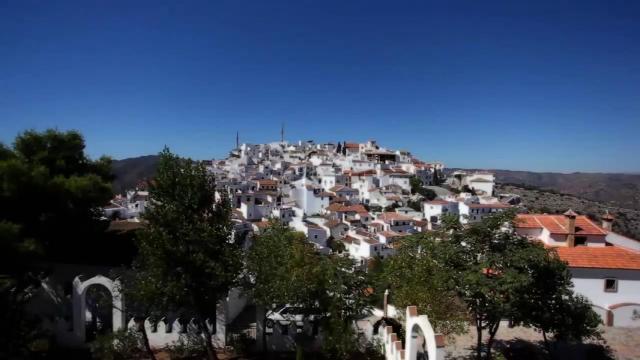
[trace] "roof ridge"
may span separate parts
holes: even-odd
[[[556,219],[556,216],[552,216],[552,218],[564,231],[568,232],[568,229]]]

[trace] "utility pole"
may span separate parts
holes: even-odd
[[[236,136],[236,148],[237,148],[241,147],[239,145],[239,131],[237,131]]]

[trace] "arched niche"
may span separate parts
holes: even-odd
[[[426,315],[418,315],[416,306],[409,306],[406,311],[406,322],[405,359],[410,360],[418,360],[418,353],[422,354],[421,359],[437,360],[437,345],[434,331]]]
[[[86,293],[88,288],[93,285],[100,285],[107,289],[111,295],[112,301],[112,324],[114,332],[124,328],[126,321],[124,309],[124,300],[121,293],[119,292],[120,284],[118,280],[113,280],[101,275],[97,275],[84,281],[78,275],[73,281],[72,303],[73,321],[73,330],[76,337],[81,343],[85,342],[86,332],[85,334],[86,318]]]

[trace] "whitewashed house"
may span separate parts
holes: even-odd
[[[578,215],[570,210],[563,215],[531,214],[517,215],[516,224],[517,233],[554,248],[561,259],[567,262],[572,275],[574,290],[588,298],[591,302],[595,311],[600,315],[605,326],[640,327],[640,251],[631,249],[634,245],[629,238],[623,239],[612,236],[613,241],[623,241],[628,247],[608,242],[610,230],[610,219],[604,218],[603,226],[599,226],[585,216]]]

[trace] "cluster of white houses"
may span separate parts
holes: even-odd
[[[371,258],[392,256],[396,242],[404,236],[437,229],[444,215],[455,215],[463,223],[473,223],[515,204],[513,196],[494,196],[494,175],[487,172],[453,171],[446,179],[448,186],[461,191],[448,192],[436,187],[438,197],[431,201],[411,192],[410,177],[418,177],[425,186],[435,185],[443,181],[444,164],[437,162],[424,162],[406,151],[386,149],[371,140],[363,143],[316,144],[312,141],[293,143],[283,141],[265,144],[238,144],[225,160],[206,161],[208,171],[215,177],[217,185],[231,195],[234,208],[233,217],[237,231],[250,237],[275,219],[305,234],[321,253],[330,253],[332,243],[341,242],[347,254],[364,266]],[[569,212],[564,215],[519,214],[516,232],[556,249],[560,257],[568,263],[573,276],[575,290],[589,298],[607,326],[640,326],[640,242],[623,236],[612,231],[613,216],[606,214],[601,227],[586,217]],[[126,199],[120,198],[120,203],[134,215],[138,205],[143,212],[145,204],[135,200],[146,200],[147,192],[129,192]]]
[[[425,186],[438,185],[443,179],[444,164],[437,162],[424,162],[408,152],[387,149],[372,141],[361,143],[317,144],[311,141],[292,143],[282,141],[268,144],[239,144],[226,159],[206,161],[207,170],[215,179],[219,194],[230,194],[233,206],[234,231],[250,240],[272,221],[278,221],[304,234],[320,253],[330,253],[339,249],[365,267],[370,259],[392,256],[400,239],[411,234],[431,231],[440,226],[444,215],[457,216],[463,224],[476,222],[512,206],[518,199],[510,194],[494,196],[494,178],[492,174],[481,172],[453,172],[447,179],[449,187],[461,190],[452,192],[436,187],[437,198],[430,200],[412,192],[411,177],[417,177]],[[606,213],[600,226],[582,215],[569,211],[563,215],[531,214],[518,215],[515,231],[556,250],[559,256],[568,263],[576,291],[590,299],[606,326],[640,327],[640,242],[612,232],[613,217]],[[94,316],[87,311],[85,298],[88,287],[95,285],[107,287],[112,294],[115,308],[121,307],[122,300],[117,293],[117,282],[100,275],[105,271],[67,269],[59,279],[49,278],[43,287],[56,304],[47,318],[59,341],[72,346],[85,344],[85,323]],[[215,319],[208,319],[217,344],[225,346],[227,326],[242,310],[248,300],[235,288],[220,305]],[[114,199],[104,210],[106,217],[137,220],[149,204],[149,193],[141,188]],[[177,340],[181,334],[190,330],[189,320],[168,316],[153,324],[147,321],[151,342],[157,347]],[[256,329],[267,333],[270,347],[274,350],[292,348],[290,335],[314,328],[304,324],[290,331],[290,323],[286,321],[273,328]],[[441,341],[433,333],[425,316],[418,316],[413,307],[407,310],[407,324],[420,323],[430,358],[441,358]],[[404,347],[389,327],[381,335],[388,360],[404,358]],[[114,311],[111,323],[114,329],[130,325],[121,310]],[[358,324],[360,331],[373,335],[373,323],[380,322],[381,314]],[[72,289],[61,286],[73,278]],[[413,353],[415,344],[404,344]],[[96,277],[77,276],[80,272]],[[39,312],[46,308],[36,303]]]
[[[447,194],[433,204],[446,201],[452,205],[435,208],[420,195],[411,193],[411,177],[417,177],[426,187],[442,181],[444,165],[439,162],[425,162],[404,151],[386,149],[371,140],[364,143],[318,144],[310,141],[297,143],[243,144],[234,149],[227,159],[207,162],[208,170],[216,177],[216,184],[230,192],[235,209],[234,216],[238,230],[258,231],[270,220],[276,219],[301,232],[322,252],[329,252],[330,243],[342,242],[349,255],[363,264],[370,258],[393,255],[393,244],[400,238],[416,232],[428,231],[438,226],[442,213],[458,214],[463,222],[479,221],[485,216],[508,207],[493,196],[493,175],[484,173],[462,174],[461,178],[473,193]]]

